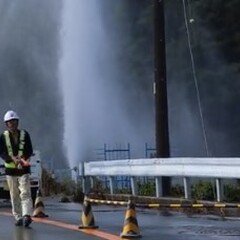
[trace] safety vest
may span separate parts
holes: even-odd
[[[25,132],[24,130],[20,130],[20,138],[18,150],[18,156],[21,157],[22,157],[25,143]],[[9,156],[12,157],[14,156],[13,153],[12,145],[11,144],[9,131],[4,131],[5,141],[8,153]],[[5,167],[8,168],[17,168],[14,162],[6,163],[5,161]]]

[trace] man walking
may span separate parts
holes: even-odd
[[[16,112],[11,110],[6,112],[4,116],[4,121],[6,125],[7,130],[2,133],[0,137],[0,156],[5,162],[5,170],[8,186],[9,188],[12,207],[12,213],[16,220],[15,226],[23,226],[28,227],[32,221],[31,217],[32,213],[32,203],[30,185],[30,167],[29,160],[33,152],[32,144],[31,139],[29,133],[25,130],[21,130],[18,128],[19,122],[19,118]]]

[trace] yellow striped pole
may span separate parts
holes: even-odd
[[[215,203],[174,203],[137,203],[136,202],[135,207],[155,208],[240,208],[240,204],[237,204]],[[121,206],[129,204],[127,203],[129,202],[121,201],[102,200],[96,199],[88,199],[89,202],[102,204],[123,205]]]

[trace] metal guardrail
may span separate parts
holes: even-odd
[[[240,158],[154,158],[150,159],[138,159],[106,161],[93,161],[84,163],[84,172],[85,176],[152,176],[170,176],[175,177],[179,176],[194,177],[226,178],[239,178],[240,174]]]
[[[101,176],[105,176],[109,178],[111,195],[114,193],[114,176],[130,176],[132,194],[136,196],[138,192],[136,180],[136,177],[143,177],[150,176],[155,178],[156,193],[156,197],[162,197],[162,186],[161,182],[163,176],[174,177],[180,177],[183,179],[184,195],[186,199],[191,199],[190,182],[190,178],[211,178],[215,180],[216,190],[216,200],[220,203],[223,199],[223,188],[222,179],[236,179],[240,178],[240,158],[152,158],[150,159],[137,159],[105,161],[97,161],[85,162],[80,164],[80,172],[82,176],[86,177]]]

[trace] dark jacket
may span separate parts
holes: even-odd
[[[23,154],[21,157],[26,160],[30,158],[32,156],[33,152],[32,144],[31,139],[29,134],[25,129],[25,137],[24,142],[25,142],[23,150]],[[4,161],[8,163],[12,161],[11,157],[8,155],[8,151],[7,148],[4,134],[2,133],[0,136],[0,156]],[[30,173],[30,167],[24,167],[21,169],[9,168],[5,168],[6,175],[19,176],[24,175],[22,174]],[[15,144],[11,132],[9,132],[10,140],[12,147],[14,157],[18,155],[19,146],[19,143],[18,144]],[[18,143],[19,141],[20,135],[20,130],[18,130],[19,134],[18,135]]]

